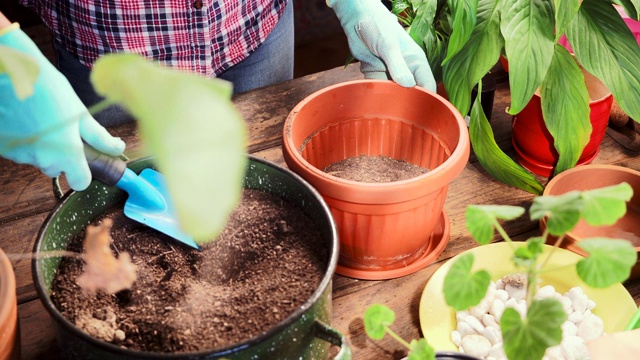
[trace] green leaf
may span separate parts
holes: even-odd
[[[603,82],[611,92],[623,111],[634,119],[640,119],[640,64],[640,48],[628,27],[616,10],[609,1],[595,0],[584,0],[576,16],[569,24],[566,35],[579,62],[585,69]]]
[[[478,0],[449,0],[448,2],[453,20],[453,30],[450,36],[449,43],[447,51],[447,55],[443,62],[444,63],[448,62],[451,58],[461,50],[469,39],[476,23],[476,15],[478,4]]]
[[[110,54],[102,57],[96,62],[91,75],[91,80],[97,92],[111,101],[122,104],[137,120],[141,138],[151,154],[155,155],[154,162],[165,177],[169,193],[174,204],[181,227],[199,243],[214,240],[225,225],[228,215],[235,207],[240,198],[246,165],[246,131],[243,119],[230,100],[232,89],[230,83],[217,79],[211,79],[162,67],[133,54]]]
[[[516,266],[530,268],[534,264],[535,264],[539,256],[543,252],[544,237],[533,237],[527,240],[527,246],[523,247],[519,247],[515,250],[514,255],[512,260]]]
[[[471,143],[475,154],[481,164],[488,173],[498,180],[509,185],[519,188],[534,194],[541,194],[543,191],[543,186],[528,172],[521,166],[503,152],[498,146],[496,142],[490,125],[483,112],[480,103],[476,101],[471,113],[469,131]]]
[[[626,213],[627,203],[633,196],[633,190],[628,183],[620,183],[620,184],[597,189],[590,190],[582,192],[582,197],[584,201],[584,205],[582,209],[582,216],[586,222],[593,226],[608,225],[612,225]]]
[[[555,41],[557,42],[562,35],[564,34],[569,22],[571,21],[576,14],[579,8],[580,4],[580,0],[555,0],[555,14],[556,30]]]
[[[22,100],[32,95],[34,91],[34,86],[38,77],[40,70],[38,63],[34,58],[24,53],[0,44],[0,74],[6,73],[10,80],[17,98]]]
[[[476,25],[469,39],[461,50],[443,66],[443,76],[445,87],[451,103],[463,114],[467,114],[471,104],[471,93],[473,88],[489,71],[498,61],[504,41],[500,35],[499,20],[499,5],[502,0],[478,0]]]
[[[631,267],[635,265],[637,261],[637,252],[628,240],[604,238],[598,237],[579,241],[577,245],[589,254],[587,258],[580,260],[576,266],[577,273],[582,280],[591,287],[600,288],[605,288],[612,285],[626,280],[630,276]]]
[[[555,168],[556,175],[563,171],[574,167],[577,163],[584,148],[589,141],[592,130],[590,118],[589,95],[582,72],[572,56],[563,46],[555,44],[555,53],[547,74],[540,88],[542,112],[545,124],[554,140],[554,146],[559,154],[559,158]]]
[[[446,303],[458,311],[466,309],[479,303],[484,297],[487,291],[490,281],[490,275],[487,271],[483,270],[471,273],[474,258],[473,254],[463,254],[451,267],[445,277],[443,289],[445,297]]]
[[[505,40],[505,48],[506,56],[509,61],[509,78],[511,97],[511,103],[510,114],[518,114],[529,101],[545,77],[553,56],[555,39],[554,29],[555,25],[554,0],[533,1],[529,0],[504,0],[500,28]]]
[[[640,21],[640,0],[614,0],[613,2],[618,4],[622,6],[625,11],[625,12],[631,19],[635,19],[636,21]]]
[[[561,303],[555,299],[545,299],[541,300],[534,300],[529,307],[525,320],[523,321],[518,312],[512,308],[505,309],[500,321],[500,325],[503,337],[505,353],[510,360],[538,359],[542,358],[547,348],[559,344],[562,339],[562,334],[561,325],[565,321],[567,316]]]
[[[387,328],[393,324],[395,320],[395,313],[389,308],[380,304],[373,304],[365,310],[364,319],[365,330],[368,336],[373,339],[378,340],[382,339],[386,332]]]
[[[421,338],[417,340],[413,339],[410,343],[410,350],[408,356],[408,360],[431,360],[435,359],[435,351],[428,343],[425,338]]]
[[[546,216],[548,217],[547,222],[547,229],[552,235],[559,236],[573,229],[580,219],[581,215],[581,210],[583,206],[584,202],[579,191],[573,191],[560,195],[547,195],[534,198],[529,211],[531,220],[539,220]]]
[[[490,243],[494,235],[495,225],[499,219],[504,220],[512,220],[522,215],[525,211],[523,207],[510,206],[488,205],[469,205],[466,209],[466,225],[473,238],[479,243],[484,245]]]

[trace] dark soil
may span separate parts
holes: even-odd
[[[232,215],[227,226],[218,240],[204,246],[202,251],[195,250],[125,217],[120,206],[104,215],[115,222],[111,231],[114,252],[129,252],[138,268],[138,278],[132,288],[110,296],[100,292],[93,294],[84,293],[76,284],[76,280],[84,265],[80,259],[64,258],[52,287],[51,299],[65,317],[88,332],[126,348],[154,352],[184,352],[209,350],[226,346],[245,340],[267,330],[291,314],[305,302],[319,285],[328,263],[329,252],[322,244],[318,230],[312,222],[299,208],[266,193],[253,190],[245,190],[241,204]],[[80,252],[84,233],[70,246],[70,250]]]
[[[323,171],[331,175],[341,178],[360,182],[373,183],[378,183],[391,182],[405,180],[427,173],[429,169],[423,168],[405,161],[383,156],[369,156],[362,155],[342,160],[329,165]]]

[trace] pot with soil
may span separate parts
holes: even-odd
[[[16,294],[16,282],[13,268],[6,254],[0,248],[0,359],[10,359],[8,360],[20,359],[20,336],[18,320],[18,310]]]
[[[84,192],[68,192],[41,227],[35,247],[36,257],[32,264],[35,284],[41,300],[54,321],[64,358],[102,359],[163,358],[194,359],[303,358],[307,359],[328,358],[330,343],[341,347],[339,355],[350,353],[341,335],[330,327],[332,279],[338,256],[336,229],[328,209],[317,192],[299,177],[287,170],[251,156],[245,177],[243,198],[218,239],[202,247],[201,251],[190,248],[123,216],[121,208],[127,194],[115,188],[109,188],[95,182]],[[132,288],[112,294],[82,291],[77,285],[77,278],[83,267],[82,260],[49,252],[60,250],[81,252],[86,227],[106,220],[113,223],[110,233],[113,252],[128,252],[138,269],[138,277]],[[136,173],[152,165],[152,159],[142,159],[128,164]],[[107,331],[97,334],[92,331],[99,326]]]
[[[404,88],[390,81],[378,80],[357,80],[330,86],[307,97],[292,110],[285,122],[283,133],[283,153],[287,165],[314,186],[321,193],[331,210],[339,232],[340,246],[340,260],[336,271],[342,275],[364,279],[384,279],[407,275],[423,268],[436,259],[449,241],[449,220],[443,209],[449,184],[464,168],[469,157],[470,147],[467,128],[462,116],[450,103],[436,93],[420,88]],[[335,166],[342,166],[343,162],[363,162],[366,166],[354,174],[347,168],[336,170]],[[404,172],[410,176],[399,176]]]

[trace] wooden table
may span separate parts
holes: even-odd
[[[397,318],[394,330],[406,340],[421,336],[418,314],[420,296],[428,279],[443,262],[455,255],[476,245],[464,226],[464,211],[468,204],[503,204],[528,206],[533,195],[499,183],[487,174],[472,155],[465,169],[451,185],[445,207],[451,222],[450,241],[437,262],[414,274],[397,279],[382,281],[363,281],[335,275],[333,287],[333,317],[332,326],[348,336],[355,359],[395,359],[404,356],[404,349],[389,337],[374,342],[366,337],[361,317],[366,307],[374,303],[386,304],[396,312]],[[239,95],[234,100],[247,122],[250,136],[249,152],[285,167],[281,151],[281,132],[283,121],[295,104],[311,93],[332,84],[362,77],[356,65],[345,69],[341,67]],[[31,166],[19,165],[0,158],[0,247],[8,254],[28,254],[32,251],[38,230],[56,202],[52,191],[51,180]],[[51,318],[37,297],[33,283],[29,258],[13,260],[16,276],[23,359],[54,359],[59,357]],[[504,111],[509,102],[508,82],[498,83],[492,121],[498,144],[512,155],[511,143],[510,116]],[[640,170],[640,157],[635,153],[627,150],[607,136],[594,163],[616,164]],[[135,124],[127,124],[110,129],[113,134],[121,137],[128,145],[126,153],[131,159],[142,155]],[[516,239],[525,239],[538,232],[537,224],[524,218],[506,224],[506,231]],[[637,304],[640,304],[640,280],[625,284]]]

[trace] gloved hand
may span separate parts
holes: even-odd
[[[340,21],[342,27],[346,34],[352,55],[361,62],[361,71],[366,78],[387,79],[387,71],[395,82],[404,87],[420,86],[436,92],[436,84],[425,54],[398,22],[396,17],[378,0],[327,0],[327,5],[333,9]]]
[[[21,52],[34,58],[39,66],[39,72],[32,95],[24,99],[18,99],[7,73],[0,73],[0,155],[18,163],[30,164],[39,168],[49,177],[56,177],[64,173],[70,187],[76,190],[85,190],[91,182],[91,174],[83,151],[83,140],[97,150],[115,156],[122,154],[126,144],[119,138],[115,138],[91,116],[66,79],[44,56],[28,36],[19,28],[18,24],[13,24],[6,28],[0,29],[0,44]]]

